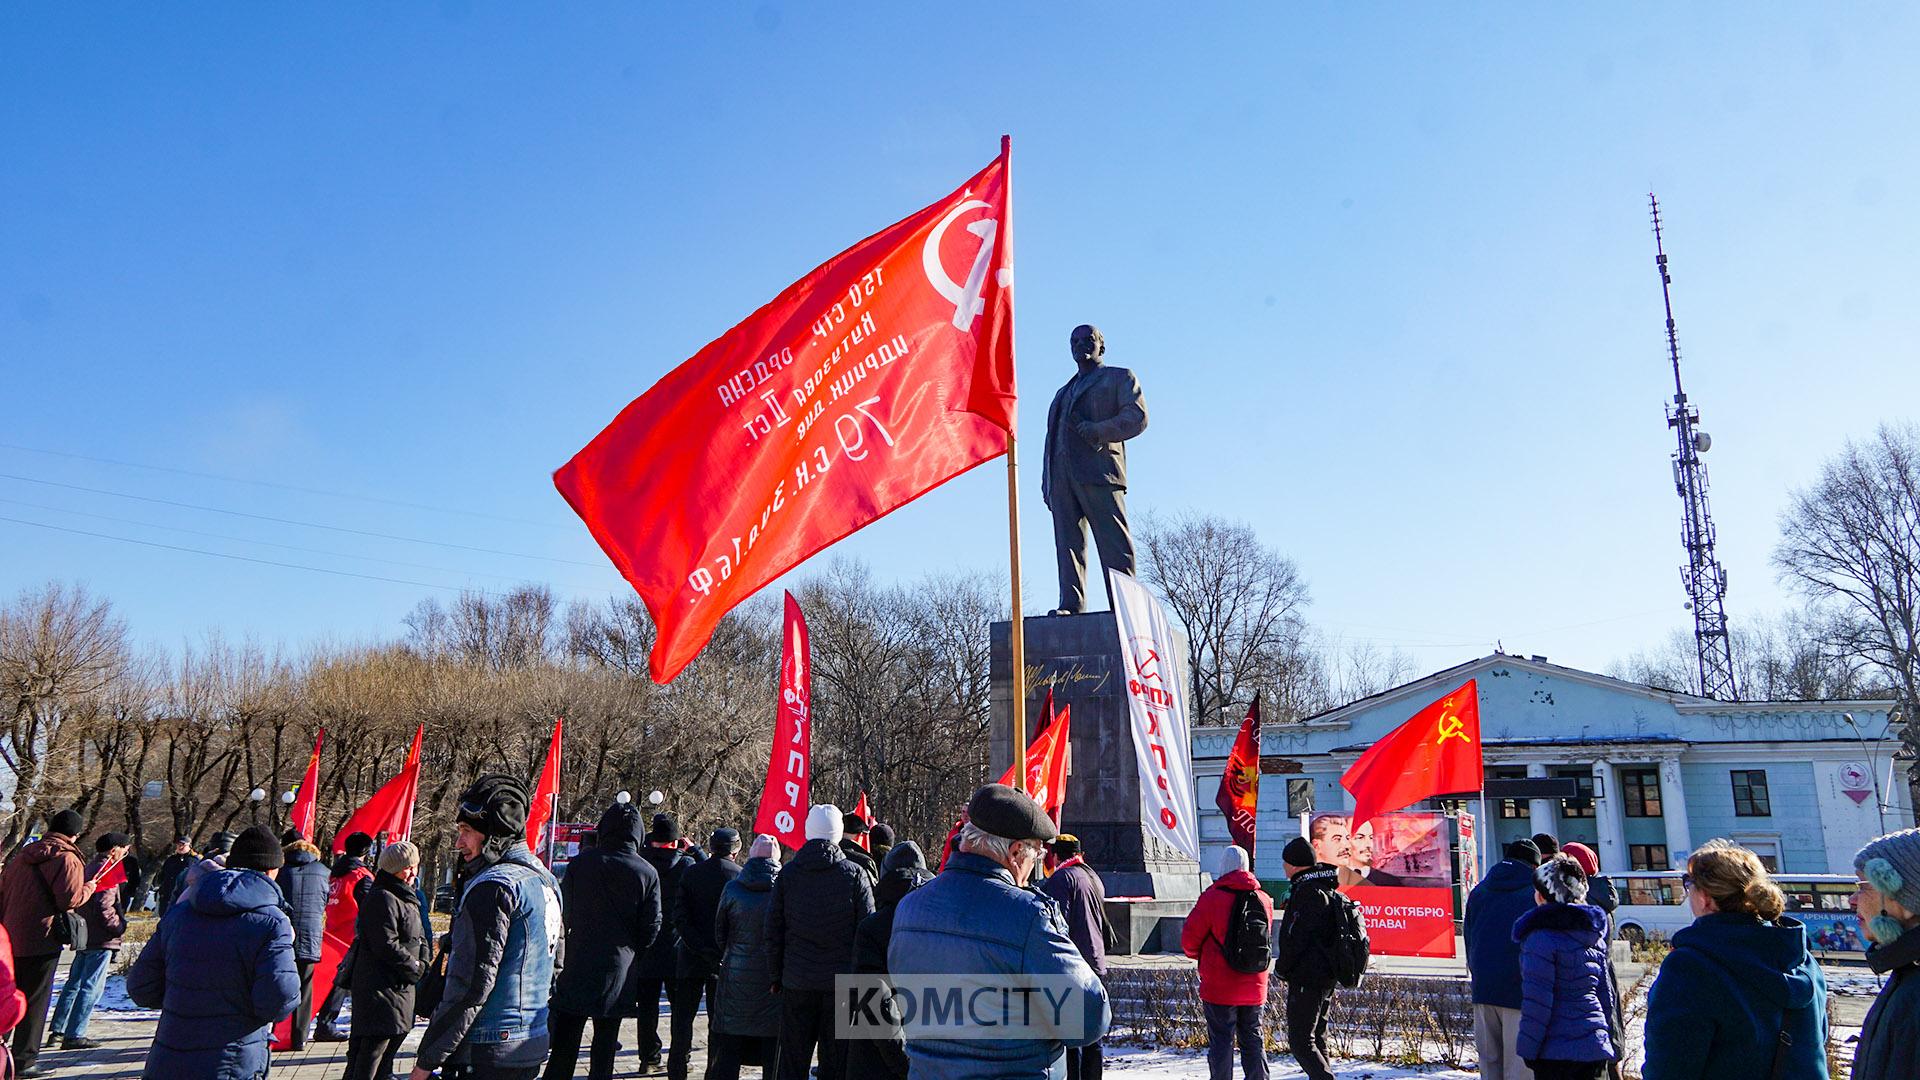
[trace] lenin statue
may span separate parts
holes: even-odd
[[[1078,614],[1085,607],[1086,531],[1090,526],[1103,569],[1133,574],[1136,558],[1125,511],[1126,461],[1124,442],[1146,430],[1148,419],[1141,387],[1131,370],[1103,365],[1104,339],[1093,325],[1080,325],[1071,332],[1070,347],[1079,371],[1055,396],[1049,409],[1042,475],[1042,493],[1053,519],[1060,588],[1057,614]]]

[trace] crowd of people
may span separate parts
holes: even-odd
[[[781,1079],[1099,1077],[1111,1011],[1105,983],[1109,950],[1119,945],[1099,875],[1031,797],[998,784],[978,790],[936,865],[918,844],[824,804],[808,812],[804,844],[785,862],[777,839],[719,827],[695,848],[674,818],[616,800],[559,881],[524,842],[531,797],[518,779],[488,774],[461,793],[452,928],[435,940],[415,844],[350,835],[331,864],[307,838],[257,827],[216,837],[202,854],[182,842],[155,874],[160,920],[126,974],[129,997],[160,1014],[143,1073],[154,1080],[255,1080],[268,1074],[274,1049],[344,1039],[347,1080],[391,1078],[403,1041],[426,1019],[410,1080],[561,1080],[575,1076],[589,1024],[588,1076],[611,1078],[624,1022],[636,1019],[643,1064],[684,1080],[704,1002],[710,1080],[736,1080],[744,1066]],[[1542,835],[1512,842],[1467,897],[1464,920],[1480,1075],[1488,1080],[1594,1080],[1619,1076],[1629,1037],[1610,953],[1618,895],[1591,848]],[[1695,921],[1675,934],[1646,1000],[1643,1080],[1826,1079],[1829,1041],[1825,975],[1755,853],[1719,839],[1691,853],[1682,881]],[[1358,986],[1370,959],[1364,920],[1322,845],[1302,836],[1280,853],[1290,889],[1278,911],[1239,847],[1228,847],[1182,928],[1182,949],[1196,960],[1212,1078],[1268,1076],[1262,1016],[1274,977],[1284,981],[1287,1044],[1309,1080],[1333,1077],[1326,1030],[1339,988]],[[83,817],[63,810],[0,871],[0,1026],[19,1077],[46,1075],[45,1049],[92,1047],[87,1025],[125,933],[134,874],[126,834],[101,831],[82,857]],[[1873,970],[1887,977],[1854,1049],[1854,1080],[1913,1080],[1920,1062],[1920,829],[1884,835],[1858,852],[1856,909]],[[1049,977],[1072,989],[1070,1009],[1012,1039],[906,1023],[890,997],[882,1000],[892,1026],[851,1039],[836,1022],[835,979],[854,975],[902,981],[963,975],[992,980]],[[314,988],[327,937],[352,942],[329,986]],[[50,992],[65,951],[74,953],[57,1001]]]

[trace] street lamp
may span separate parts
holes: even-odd
[[[1854,731],[1863,751],[1867,758],[1873,785],[1873,790],[1881,835],[1886,834],[1885,805],[1878,778],[1877,758],[1873,750],[1869,748],[1859,725],[1852,714],[1843,712],[1843,719]],[[1892,716],[1890,712],[1887,726],[1890,730]],[[1885,738],[1884,729],[1881,738],[1876,744]]]
[[[263,788],[255,787],[249,794],[248,798],[251,804],[252,819],[257,823],[259,808],[266,798],[266,793]]]
[[[296,800],[297,795],[295,791],[290,790],[283,793],[279,800],[285,805],[291,807]]]

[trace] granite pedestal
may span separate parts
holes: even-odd
[[[1115,620],[1111,611],[1068,616],[1031,617],[1024,620],[1027,676],[1027,739],[1032,740],[1048,720],[1042,713],[1047,689],[1052,688],[1056,707],[1071,706],[1069,777],[1061,828],[1080,837],[1086,862],[1100,874],[1107,893],[1110,898],[1107,915],[1130,952],[1177,952],[1179,927],[1204,883],[1197,863],[1147,831],[1141,821],[1140,781],[1130,728],[1129,706]],[[991,775],[1000,776],[1011,762],[1012,686],[1011,622],[997,622],[991,628]],[[1183,644],[1173,659],[1178,679],[1191,684]]]

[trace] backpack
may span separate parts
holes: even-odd
[[[1358,904],[1350,897],[1337,893],[1328,893],[1329,899],[1334,905],[1335,934],[1324,946],[1331,973],[1342,987],[1357,988],[1362,982],[1370,957],[1370,941]]]
[[[1238,972],[1250,974],[1266,973],[1272,960],[1270,918],[1256,891],[1236,893],[1229,914],[1222,949],[1223,956],[1229,967]]]

